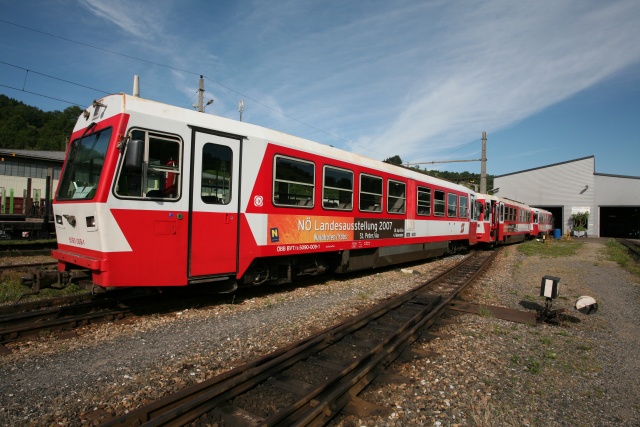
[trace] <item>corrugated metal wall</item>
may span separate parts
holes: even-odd
[[[599,229],[598,207],[595,200],[596,186],[594,174],[595,170],[595,157],[589,157],[507,175],[495,176],[494,187],[499,189],[497,195],[519,201],[534,206],[550,206],[563,208],[563,235],[571,225],[570,220],[571,215],[577,211],[584,212],[587,208],[590,212],[588,229],[590,236],[598,236]]]

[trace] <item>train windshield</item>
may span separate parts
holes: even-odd
[[[57,197],[59,200],[72,199],[88,200],[94,198],[103,168],[107,150],[112,132],[112,128],[108,128],[73,141],[71,145],[59,188]]]

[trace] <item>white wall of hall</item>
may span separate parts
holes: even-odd
[[[594,237],[599,235],[599,223],[598,206],[596,202],[595,158],[593,156],[543,167],[495,177],[494,182],[494,188],[499,188],[497,195],[512,199],[534,206],[563,207],[563,235],[571,225],[570,216],[577,210],[583,211],[587,208],[590,212],[588,229],[589,235]]]

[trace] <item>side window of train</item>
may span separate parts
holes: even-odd
[[[417,215],[426,216],[431,215],[431,189],[426,187],[418,186],[417,191]]]
[[[483,212],[483,209],[484,205],[482,202],[475,200],[472,201],[472,206],[471,219],[478,222]]]
[[[209,204],[229,204],[231,200],[233,153],[230,147],[213,143],[208,143],[203,146],[201,174],[201,187],[200,191],[202,202]]]
[[[392,180],[388,180],[387,205],[387,211],[391,213],[405,214],[406,196],[406,184],[402,182]]]
[[[383,186],[383,181],[381,177],[364,174],[360,174],[359,203],[359,208],[361,211],[376,212],[381,212],[381,206]]]
[[[181,153],[182,141],[178,137],[151,131],[134,129],[130,132],[129,137],[120,167],[115,189],[116,195],[128,198],[143,198],[176,200],[180,196],[181,170]]]
[[[462,218],[467,218],[468,204],[468,197],[466,196],[460,196],[460,201],[459,216]]]
[[[315,165],[311,162],[277,155],[274,160],[273,204],[277,206],[292,206],[310,208],[314,206]]]
[[[443,217],[445,214],[445,191],[435,190],[434,193],[434,215],[437,216]]]
[[[351,210],[353,206],[353,185],[354,175],[352,171],[329,166],[324,166],[324,173],[322,195],[322,204],[324,208],[328,209],[347,210]]]
[[[458,196],[454,194],[450,193],[448,195],[447,212],[447,216],[450,217],[456,217],[457,215],[457,202]]]

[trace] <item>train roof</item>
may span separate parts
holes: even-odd
[[[81,130],[91,123],[95,117],[103,119],[122,113],[147,115],[183,123],[187,126],[198,128],[213,129],[244,137],[250,141],[253,138],[263,139],[301,150],[383,171],[392,174],[397,175],[435,185],[444,185],[462,192],[474,192],[468,188],[439,178],[432,177],[410,169],[394,165],[364,156],[265,127],[171,105],[151,100],[121,93],[107,96],[96,101],[79,118],[74,131]]]

